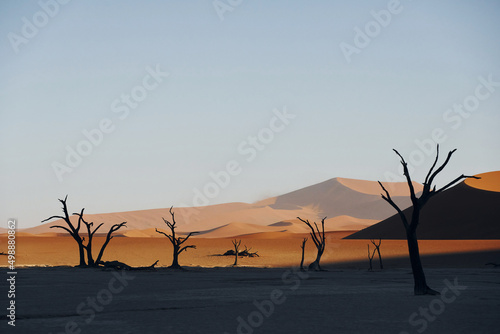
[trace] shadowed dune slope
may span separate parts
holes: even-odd
[[[393,209],[380,197],[381,191],[380,187],[376,181],[366,181],[338,178],[336,178],[277,197],[275,203],[270,206],[275,209],[290,210],[298,208],[311,206],[317,208],[321,215],[331,218],[344,215],[364,219],[372,219],[379,220],[387,218],[393,214]],[[402,182],[388,184],[389,190],[394,193],[393,198],[396,203],[401,207],[406,208],[411,204],[408,195],[408,187],[406,183]],[[420,191],[422,187],[419,183],[414,183],[416,190]]]
[[[417,233],[419,239],[442,239],[455,240],[492,239],[500,239],[500,192],[481,189],[500,189],[489,181],[498,180],[499,172],[492,172],[481,180],[473,180],[474,187],[469,186],[470,180],[465,181],[446,191],[433,197],[422,210],[420,222]],[[372,238],[395,239],[406,239],[405,231],[399,216],[396,214],[379,223],[366,228],[345,238],[348,239],[368,239]],[[412,210],[408,208],[403,211],[409,220]]]

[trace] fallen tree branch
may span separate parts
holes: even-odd
[[[112,268],[110,269],[121,270],[146,270],[155,269],[155,267],[159,261],[158,259],[157,261],[150,266],[142,267],[132,267],[122,262],[118,261],[99,261],[97,264],[105,269]]]

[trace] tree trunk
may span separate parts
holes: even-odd
[[[308,270],[311,270],[318,271],[322,270],[320,266],[320,260],[323,253],[322,251],[318,251],[317,255],[316,260],[309,265]]]
[[[81,239],[79,240],[75,238],[76,242],[77,241],[79,249],[79,267],[86,267],[87,265],[85,261],[85,253],[83,243]]]
[[[300,266],[300,270],[303,271],[304,271],[303,265],[304,261],[305,251],[305,242],[302,248],[302,254]]]
[[[378,247],[377,246],[378,257],[379,255],[380,269],[382,270],[383,268],[382,259],[380,251]]]
[[[372,262],[373,256],[370,255],[370,251],[369,244],[367,245],[368,251],[369,267],[369,271],[373,271],[372,264]]]
[[[95,266],[95,264],[92,253],[92,242],[89,236],[89,241],[86,247],[87,253],[87,262],[89,267],[91,267]]]
[[[421,261],[419,251],[417,236],[415,231],[407,230],[407,240],[409,253],[412,269],[414,280],[414,295],[425,295],[427,294],[432,295],[439,295],[439,292],[431,289],[427,286],[426,280]]]
[[[175,247],[174,245],[173,258],[173,260],[171,265],[170,268],[177,268],[175,269],[181,268],[178,261],[179,251],[179,247]]]

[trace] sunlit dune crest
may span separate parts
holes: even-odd
[[[500,193],[498,183],[500,179],[500,171],[477,175],[483,179],[468,179],[437,195],[428,202],[421,212],[421,218],[418,230],[419,239],[447,240],[484,239],[500,239],[500,213],[498,209],[500,201]],[[406,235],[399,214],[395,214],[379,223],[368,227],[348,237],[350,239],[368,239],[373,238],[394,239],[405,239]],[[412,213],[412,209],[408,208],[403,211],[409,220]]]
[[[489,172],[476,175],[482,179],[474,179],[470,178],[465,180],[465,182],[468,186],[479,189],[489,191],[500,192],[500,171],[492,171],[494,172]]]
[[[355,179],[343,178],[337,178],[338,182],[352,190],[362,193],[372,195],[379,195],[382,193],[380,185],[375,181],[368,181]],[[391,196],[409,196],[409,191],[407,182],[394,182],[390,184],[390,188]],[[423,186],[416,182],[412,182],[416,192],[420,192],[423,188]]]

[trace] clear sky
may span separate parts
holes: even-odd
[[[387,181],[400,172],[399,161],[391,148],[397,148],[415,166],[414,179],[421,182],[433,159],[432,142],[440,141],[443,153],[458,148],[451,162],[437,182],[439,186],[462,173],[473,174],[500,169],[500,1],[269,1],[265,0],[177,1],[74,1],[9,1],[0,1],[0,113],[1,227],[12,217],[19,220],[20,227],[36,226],[44,218],[61,212],[57,199],[69,194],[70,211],[85,207],[88,213],[98,213],[239,201],[252,202],[336,177]],[[213,183],[213,175],[219,175],[219,184]]]

